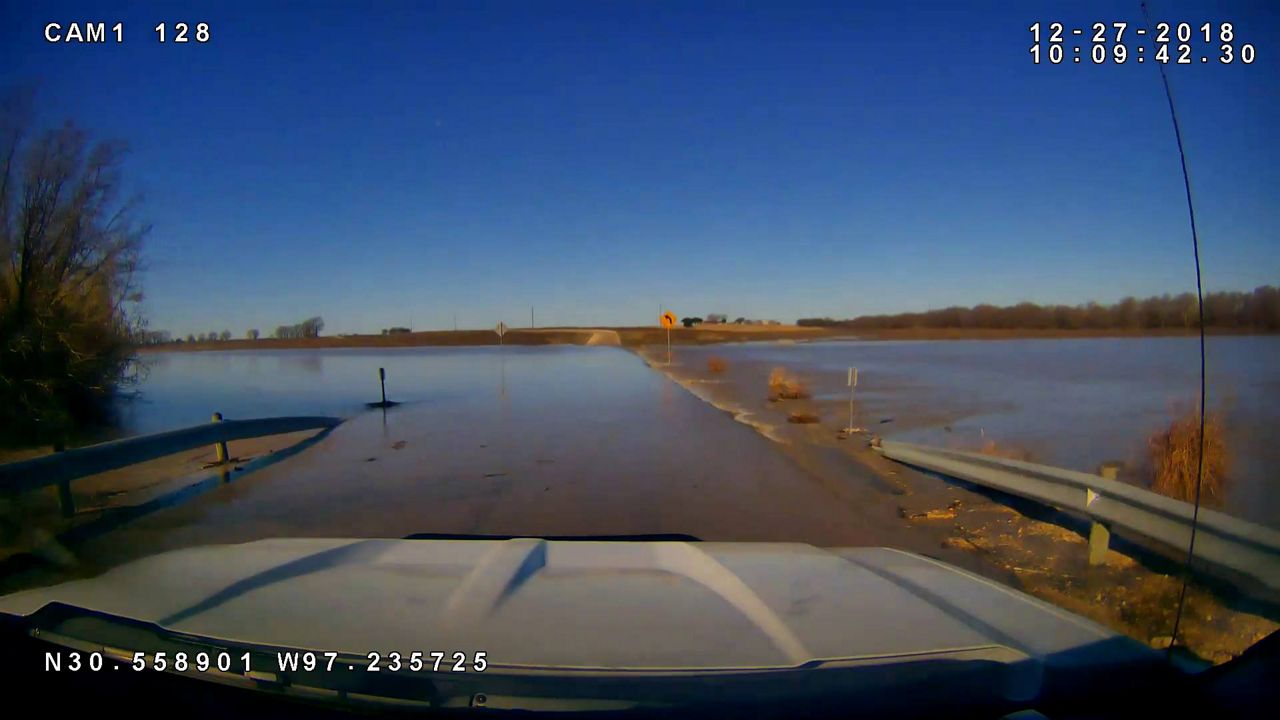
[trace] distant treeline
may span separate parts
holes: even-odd
[[[1075,306],[1058,305],[1044,306],[1028,302],[1002,307],[986,304],[969,307],[950,307],[926,312],[863,316],[845,320],[826,318],[801,318],[796,323],[802,326],[835,327],[858,329],[949,328],[1016,329],[1188,329],[1196,327],[1198,318],[1196,296],[1190,292],[1174,296],[1164,295],[1141,299],[1127,297],[1114,304],[1089,303]],[[1280,287],[1264,286],[1249,292],[1215,292],[1204,295],[1205,326],[1213,328],[1251,329],[1261,331],[1280,331]]]
[[[279,339],[315,338],[319,336],[324,327],[324,320],[320,317],[312,317],[300,323],[286,326],[287,325],[278,326],[272,336]]]

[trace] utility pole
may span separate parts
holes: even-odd
[[[458,330],[457,321],[457,315],[455,311],[453,314],[453,328],[455,332]]]
[[[531,329],[536,328],[534,312],[534,308],[532,305],[530,309],[531,317]]]

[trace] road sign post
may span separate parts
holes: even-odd
[[[659,318],[661,324],[666,330],[667,356],[667,365],[671,364],[671,344],[670,337],[671,329],[677,321],[675,314],[668,310],[662,313]]]

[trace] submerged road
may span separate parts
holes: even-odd
[[[80,564],[77,574],[93,574],[124,561],[172,549],[205,544],[242,542],[271,537],[402,537],[417,533],[568,535],[683,533],[709,540],[798,541],[824,546],[885,545],[911,549],[925,541],[878,503],[859,513],[857,468],[850,467],[847,487],[835,488],[798,465],[770,441],[662,377],[629,351],[605,347],[549,349],[478,358],[474,372],[482,379],[459,393],[442,392],[387,410],[371,410],[351,418],[322,441],[296,455],[182,504],[142,518],[74,547]]]

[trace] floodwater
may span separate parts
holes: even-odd
[[[193,500],[135,521],[79,548],[87,567],[101,567],[171,548],[273,537],[401,537],[418,533],[550,535],[687,534],[710,540],[796,541],[823,546],[887,545],[909,549],[936,549],[938,540],[907,529],[872,485],[858,482],[859,470],[849,468],[846,487],[835,487],[810,474],[777,447],[653,371],[636,355],[620,348],[562,346],[506,348],[426,348],[177,353],[147,356],[153,367],[123,415],[131,432],[151,432],[205,422],[215,409],[230,418],[306,414],[338,414],[348,419],[325,438],[291,458],[252,473]],[[380,399],[377,368],[387,369],[388,398],[404,403],[385,412],[363,404]]]
[[[1121,460],[1131,476],[1144,472],[1147,438],[1198,402],[1199,354],[1197,338],[1101,338],[988,341],[864,341],[740,344],[681,350],[682,362],[696,364],[715,354],[736,365],[782,366],[803,376],[832,411],[848,401],[847,368],[859,369],[855,423],[887,438],[945,446],[975,448],[986,442],[1029,453],[1034,461],[1093,473],[1104,461]],[[1223,413],[1231,461],[1226,511],[1257,522],[1280,527],[1280,488],[1276,487],[1280,453],[1274,430],[1280,422],[1280,336],[1232,336],[1207,339],[1208,407]]]

